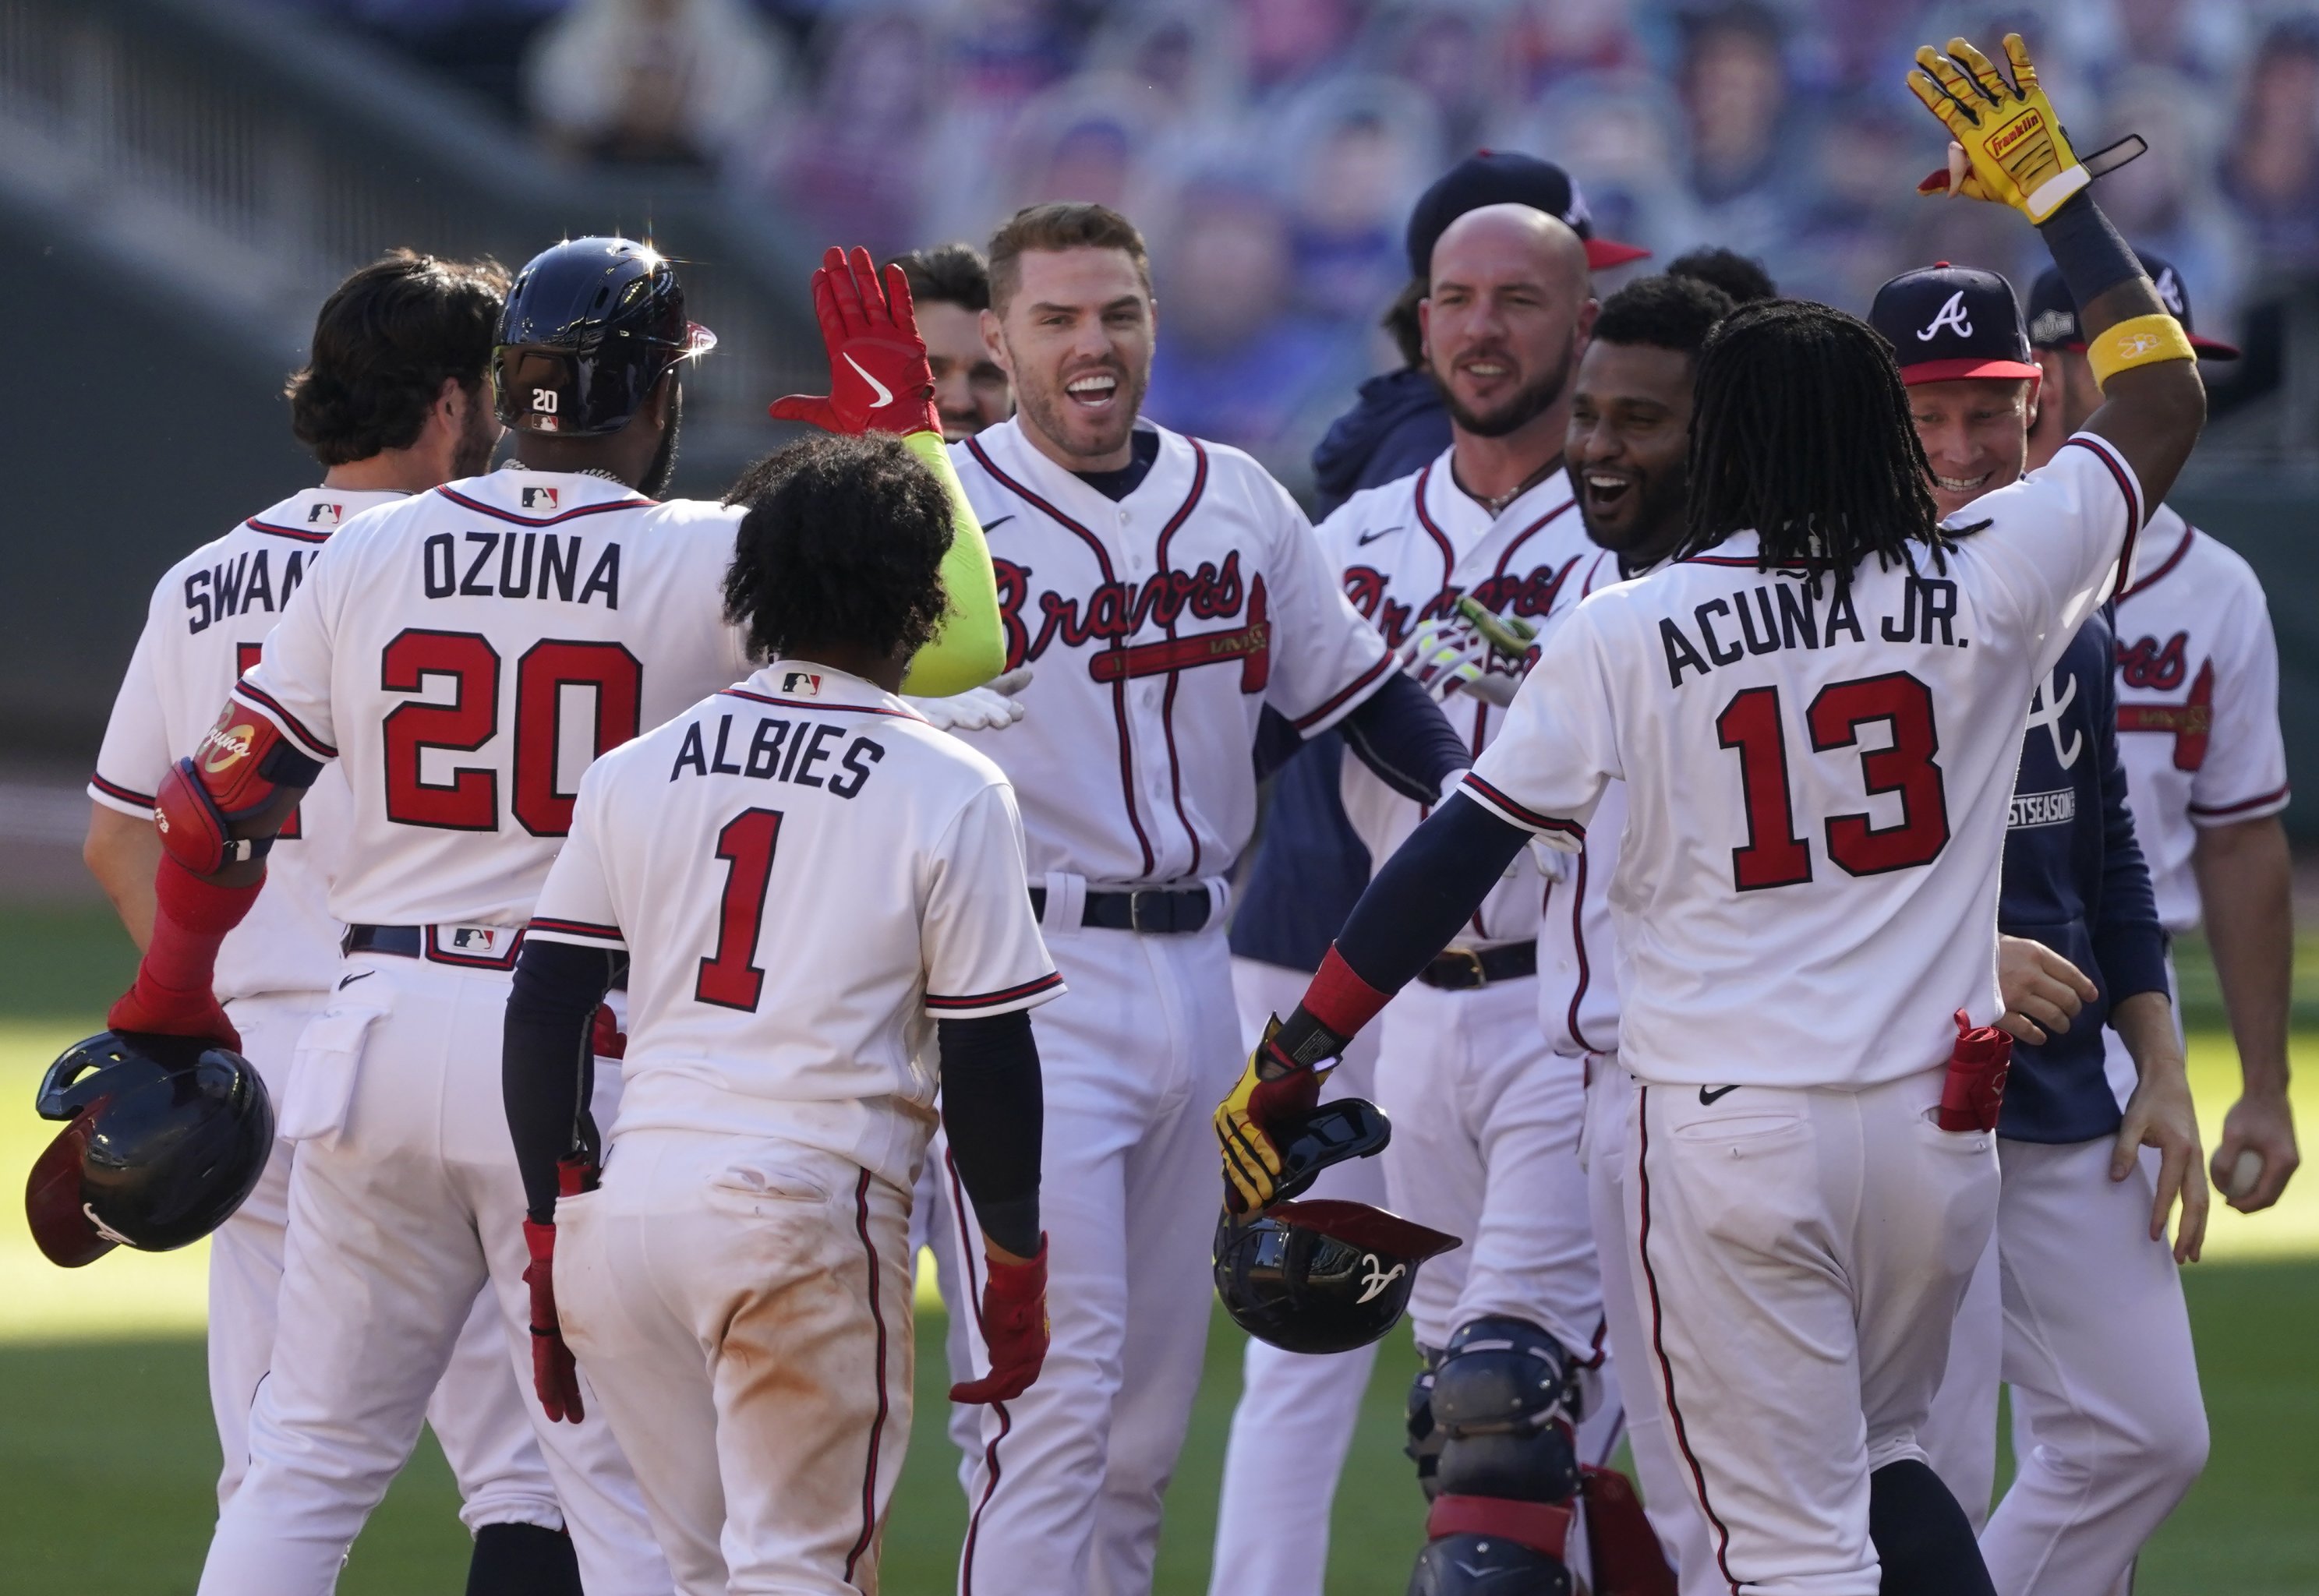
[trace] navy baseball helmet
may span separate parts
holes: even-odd
[[[569,239],[535,257],[518,275],[505,302],[492,364],[498,419],[510,429],[568,437],[595,437],[619,432],[636,413],[661,377],[680,362],[704,354],[717,343],[714,334],[686,318],[683,292],[671,263],[650,246],[614,236]]]
[[[66,1125],[34,1163],[26,1188],[27,1216],[35,1242],[51,1261],[66,1268],[86,1266],[120,1244],[155,1252],[184,1247],[211,1233],[238,1209],[264,1173],[275,1138],[274,1112],[263,1082],[248,1060],[226,1048],[200,1040],[105,1032],[69,1047],[47,1071],[35,1101],[38,1114]]]
[[[1450,224],[1466,212],[1493,204],[1518,203],[1546,212],[1568,224],[1584,242],[1589,269],[1599,271],[1649,257],[1648,249],[1597,236],[1586,203],[1574,179],[1560,166],[1522,153],[1480,149],[1434,182],[1415,203],[1407,226],[1406,247],[1412,276],[1429,278],[1433,248]]]
[[[1215,1234],[1213,1261],[1216,1288],[1231,1317],[1250,1334],[1286,1350],[1314,1353],[1349,1350],[1385,1336],[1405,1310],[1418,1267],[1424,1259],[1461,1244],[1459,1240],[1367,1204],[1337,1200],[1293,1201],[1329,1167],[1353,1158],[1375,1156],[1390,1141],[1390,1123],[1381,1111],[1360,1098],[1340,1098],[1320,1105],[1275,1138],[1283,1162],[1276,1186],[1281,1200],[1251,1219],[1223,1212]]]

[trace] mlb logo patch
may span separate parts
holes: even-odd
[[[310,507],[308,517],[309,525],[320,527],[336,527],[342,518],[343,506],[334,503],[317,503]]]
[[[783,673],[781,690],[786,695],[818,696],[822,680],[819,674],[799,671],[793,671]]]
[[[464,926],[455,928],[452,936],[452,948],[458,951],[488,954],[494,951],[498,933],[493,928]]]
[[[551,487],[526,486],[521,491],[522,509],[553,512],[558,509],[558,490]]]

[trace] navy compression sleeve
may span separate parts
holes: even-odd
[[[2090,716],[2103,807],[2103,872],[2089,929],[2111,1009],[2123,998],[2148,991],[2168,992],[2167,938],[2155,909],[2153,884],[2134,829],[2117,736],[2115,674],[2105,671],[2091,687]]]
[[[1043,1109],[1042,1076],[1028,1010],[996,1015],[938,1020],[943,1122],[949,1137],[952,1160],[984,1234],[1006,1251],[1024,1258],[1036,1256],[1040,1244],[1039,1192]]]
[[[577,1151],[594,1159],[600,1141],[589,1108],[592,1088],[593,1020],[623,954],[550,942],[526,941],[518,961],[503,1022],[502,1096],[531,1219],[539,1223],[551,1223],[558,1188],[558,1163]]]
[[[1396,671],[1378,690],[1347,715],[1337,726],[1350,750],[1382,780],[1402,795],[1422,804],[1435,804],[1450,775],[1471,766],[1474,758],[1439,706],[1413,679]]]

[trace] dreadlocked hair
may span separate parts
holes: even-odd
[[[1779,300],[1743,305],[1716,325],[1699,355],[1689,463],[1692,482],[1686,533],[1678,557],[1703,553],[1746,528],[1760,535],[1761,569],[1803,566],[1831,571],[1842,589],[1865,555],[1875,554],[1881,568],[1908,563],[1908,544],[1926,544],[1938,570],[1954,544],[1929,492],[1929,471],[1890,346],[1863,320],[1830,307],[1809,302]]]

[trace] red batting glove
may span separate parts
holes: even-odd
[[[553,1260],[555,1234],[554,1224],[540,1224],[527,1218],[522,1226],[530,1261],[522,1276],[529,1291],[535,1391],[549,1420],[580,1423],[585,1417],[573,1357],[562,1336],[554,1290]]]
[[[957,1403],[988,1403],[1019,1397],[1038,1377],[1049,1346],[1050,1333],[1045,1298],[1047,1274],[1047,1240],[1042,1232],[1038,1252],[1025,1263],[1005,1263],[987,1258],[988,1276],[984,1291],[980,1323],[989,1358],[989,1372],[981,1379],[952,1385],[949,1398]]]
[[[194,874],[174,858],[164,855],[156,874],[156,915],[152,934],[131,988],[108,1010],[106,1023],[114,1032],[193,1037],[214,1041],[239,1051],[239,1033],[215,998],[212,987],[216,955],[224,937],[245,917],[262,888],[263,881],[236,888],[222,887]]]
[[[1993,1026],[1972,1027],[1964,1010],[1954,1014],[1958,1034],[1945,1079],[1936,1121],[1942,1130],[1955,1132],[1995,1130],[2008,1075],[2013,1037]]]
[[[769,410],[773,419],[807,423],[835,433],[857,437],[872,430],[905,435],[942,429],[933,401],[933,380],[925,343],[917,330],[907,282],[899,266],[889,266],[882,282],[867,250],[856,246],[851,258],[833,246],[813,278],[813,298],[831,370],[831,393],[824,396],[790,395],[775,401]]]
[[[619,1028],[618,1016],[609,1004],[600,1004],[593,1017],[591,1031],[591,1050],[595,1056],[618,1059],[625,1057],[626,1037]]]

